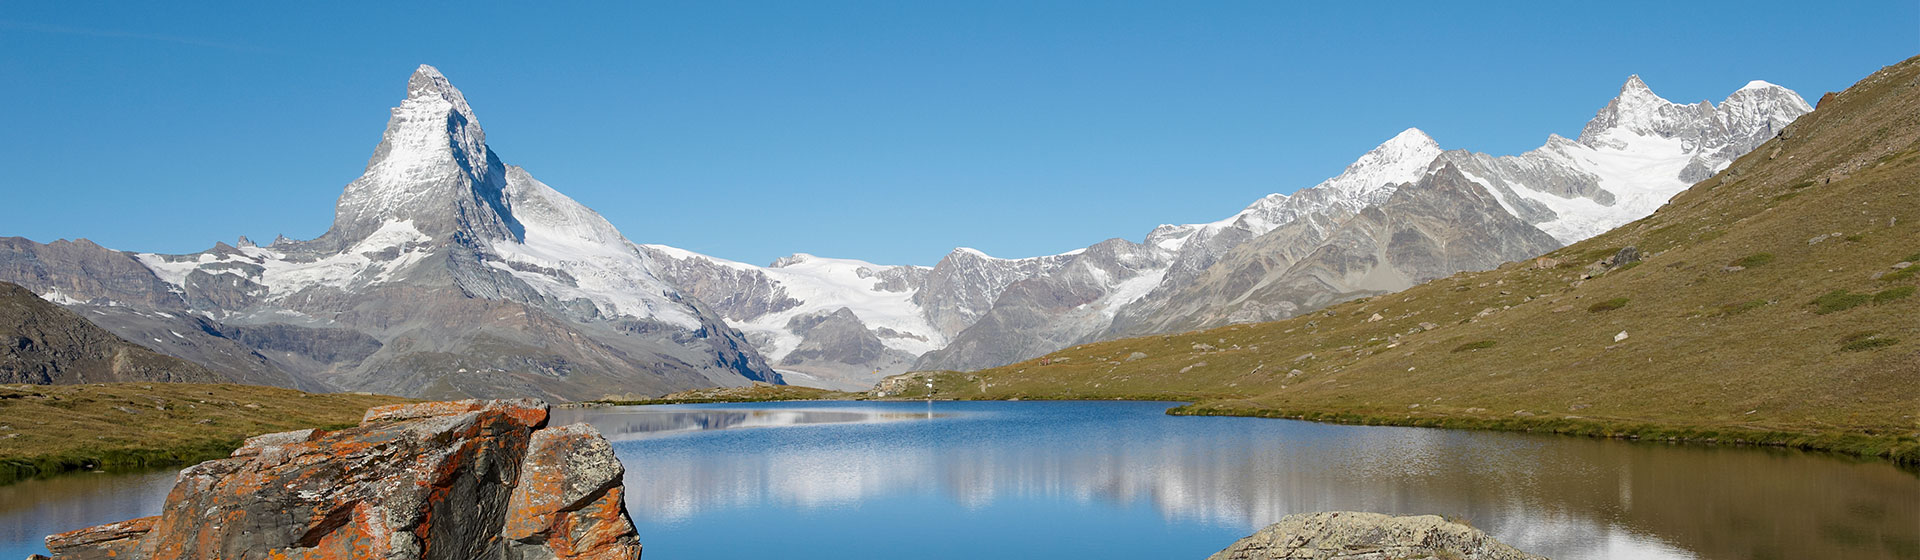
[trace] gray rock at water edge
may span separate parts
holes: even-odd
[[[1397,517],[1367,512],[1322,512],[1290,515],[1213,555],[1207,560],[1407,560],[1429,558],[1472,560],[1546,560],[1542,557],[1517,550],[1468,525],[1452,522],[1435,515]]]

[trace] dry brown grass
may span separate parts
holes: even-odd
[[[224,384],[113,383],[78,385],[0,385],[0,483],[74,470],[108,470],[148,468],[186,463],[226,455],[245,438],[264,433],[316,427],[354,426],[368,407],[407,401],[397,397],[349,394],[312,394],[281,388]]]

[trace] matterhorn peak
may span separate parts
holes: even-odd
[[[337,205],[334,227],[323,238],[323,249],[340,250],[391,224],[407,222],[411,228],[433,238],[442,238],[458,229],[485,230],[489,238],[518,238],[501,202],[506,169],[488,147],[476,117],[463,95],[437,68],[422,64],[408,77],[407,97],[391,110],[389,122],[363,174],[346,187]]]

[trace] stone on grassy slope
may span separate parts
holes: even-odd
[[[1426,558],[1449,558],[1465,560],[1545,560],[1541,557],[1525,553],[1499,542],[1478,529],[1431,515],[1398,517],[1362,512],[1322,512],[1290,515],[1213,555],[1208,560],[1391,560]]]
[[[370,409],[362,426],[333,432],[306,430],[253,437],[229,458],[205,462],[182,471],[160,516],[101,526],[48,537],[48,544],[56,559],[342,558],[433,559],[639,558],[640,545],[623,503],[622,469],[609,444],[585,424],[547,429],[548,405],[534,400],[429,402]]]

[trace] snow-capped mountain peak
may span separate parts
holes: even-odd
[[[1765,135],[1758,140],[1763,141],[1801,115],[1811,111],[1812,107],[1796,93],[1784,87],[1764,81],[1755,80],[1731,94],[1722,102],[1718,109],[1725,119],[1731,132],[1737,136],[1752,136],[1757,133]]]
[[[506,184],[505,167],[486,144],[484,133],[463,94],[433,67],[422,65],[408,79],[407,97],[392,109],[390,119],[364,173],[345,188],[337,204],[334,226],[311,245],[322,250],[339,250],[359,243],[365,236],[395,222],[412,221],[419,231],[435,239],[446,239],[461,231],[476,237],[496,239],[517,238],[522,234],[503,198]]]
[[[422,64],[409,77],[406,96],[395,109],[364,174],[345,187],[337,205],[334,226],[318,240],[278,242],[267,248],[249,247],[237,250],[265,271],[250,279],[265,286],[270,300],[316,286],[357,291],[404,278],[406,269],[434,260],[427,257],[452,245],[452,276],[466,293],[492,299],[526,300],[587,320],[622,318],[648,319],[682,328],[699,329],[702,321],[694,309],[678,301],[673,288],[655,275],[653,263],[599,214],[533,178],[525,169],[505,165],[487,146],[476,115],[461,92],[436,68]],[[235,257],[209,252],[191,260],[158,256],[142,256],[171,282],[180,285],[190,271]]]
[[[1391,186],[1415,179],[1423,173],[1430,162],[1442,152],[1436,141],[1418,128],[1408,128],[1364,154],[1347,167],[1342,173],[1314,187],[1333,191],[1339,200],[1367,205],[1378,203],[1392,194]]]

